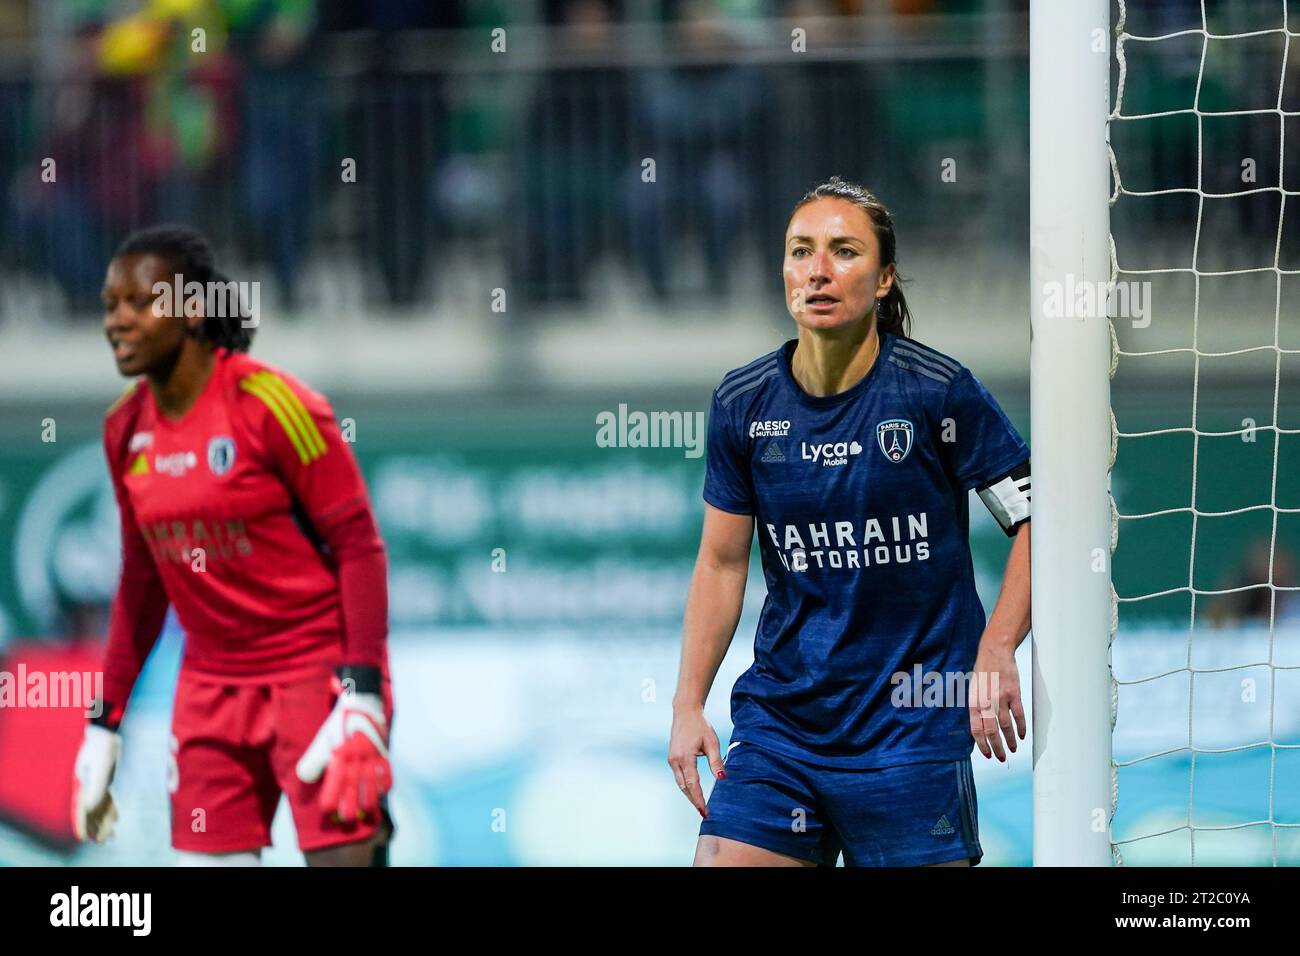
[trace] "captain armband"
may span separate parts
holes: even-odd
[[[1004,475],[978,490],[978,495],[1007,535],[1013,538],[1021,525],[1031,518],[1031,488],[1030,463],[1027,459]]]

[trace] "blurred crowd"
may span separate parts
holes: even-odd
[[[729,295],[752,275],[773,283],[783,219],[800,192],[832,173],[866,181],[889,201],[904,228],[900,241],[968,242],[993,232],[1020,249],[1027,208],[1027,36],[1020,32],[1029,0],[83,0],[0,0],[0,203],[0,272],[54,285],[73,314],[94,308],[107,254],[132,227],[164,220],[190,221],[273,282],[272,299],[291,312],[302,298],[306,263],[334,255],[360,267],[369,300],[402,309],[426,303],[458,279],[447,263],[460,254],[508,283],[519,303],[575,305],[589,299],[593,264],[610,260],[656,303]],[[1160,128],[1143,151],[1155,172],[1195,180],[1197,153],[1186,129]],[[1141,27],[1156,30],[1199,19],[1200,0],[1151,0]],[[1176,97],[1184,77],[1176,70],[1134,72],[1129,96]],[[1276,205],[1276,195],[1234,203],[1232,228],[1255,229]],[[855,56],[856,45],[880,40],[863,32],[861,15],[888,26],[887,46],[916,54]],[[785,56],[792,25],[806,25],[809,57]],[[1205,78],[1205,93],[1235,103],[1245,94]],[[1167,227],[1180,213],[1143,210],[1144,222]],[[505,27],[506,52],[490,47],[496,27]],[[991,12],[1012,17],[1002,22],[963,15]],[[940,175],[949,159],[958,162],[951,180]],[[1207,150],[1220,130],[1206,123]],[[1279,154],[1260,142],[1261,158]]]
[[[1275,544],[1271,537],[1258,537],[1250,541],[1238,563],[1225,574],[1217,589],[1220,593],[1208,601],[1205,615],[1214,626],[1231,627],[1249,623],[1268,624],[1278,621],[1300,621],[1300,601],[1296,593],[1300,585],[1295,554],[1283,544]]]
[[[55,284],[74,313],[95,307],[104,262],[111,248],[135,225],[164,220],[191,221],[275,281],[274,295],[290,310],[301,297],[305,261],[329,247],[362,264],[375,300],[402,308],[424,302],[453,277],[437,274],[448,248],[485,250],[525,301],[547,304],[582,301],[594,258],[612,257],[659,301],[695,294],[727,295],[726,269],[706,277],[678,268],[684,241],[718,263],[778,249],[781,226],[792,200],[813,182],[834,173],[870,180],[900,208],[937,192],[938,178],[892,159],[894,149],[923,156],[927,170],[960,144],[983,149],[986,105],[978,50],[961,59],[907,65],[907,77],[878,62],[745,55],[789,43],[788,29],[773,32],[773,17],[807,22],[812,50],[837,43],[836,18],[885,13],[900,22],[982,10],[982,0],[255,0],[10,0],[0,4],[0,175],[4,182],[3,268]],[[518,60],[491,60],[490,31],[540,25],[550,29],[515,35]],[[657,26],[658,47],[649,50],[630,27]],[[1023,12],[1028,0],[1000,0],[998,9]]]

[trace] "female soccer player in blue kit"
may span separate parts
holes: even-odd
[[[679,786],[703,816],[695,865],[834,865],[842,852],[847,865],[975,865],[981,858],[971,766],[972,742],[1001,761],[1027,733],[1014,654],[1030,625],[1029,450],[983,384],[958,361],[908,337],[909,309],[897,281],[893,219],[881,201],[860,186],[834,178],[801,198],[787,226],[783,272],[788,309],[798,325],[798,338],[725,376],[713,395],[709,426],[702,540],[685,611],[683,647],[668,759]],[[702,706],[739,621],[755,528],[768,592],[756,632],[754,665],[735,683],[732,699],[733,736],[725,761]],[[1000,596],[988,624],[975,588],[968,538],[968,490],[975,489],[1013,542]],[[702,754],[717,781],[706,805],[696,769]]]

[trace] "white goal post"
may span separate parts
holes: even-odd
[[[1030,131],[1031,443],[1034,472],[1032,562],[1033,865],[1110,866],[1112,861],[1110,826],[1114,808],[1111,751],[1112,687],[1108,661],[1111,628],[1110,395],[1111,337],[1104,296],[1092,314],[1063,316],[1047,306],[1050,296],[1086,283],[1096,290],[1111,280],[1109,245],[1109,169],[1106,136],[1109,105],[1110,36],[1108,0],[1030,0]]]

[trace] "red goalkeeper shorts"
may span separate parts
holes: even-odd
[[[168,787],[171,794],[172,846],[179,850],[208,853],[248,851],[271,845],[271,826],[281,793],[286,797],[296,826],[299,848],[304,852],[371,839],[381,822],[377,819],[339,822],[317,805],[322,780],[308,785],[297,778],[295,766],[336,702],[327,672],[307,680],[265,684],[229,684],[181,671],[177,686],[173,715]],[[390,682],[385,677],[382,687],[386,716],[391,728],[392,710]]]

